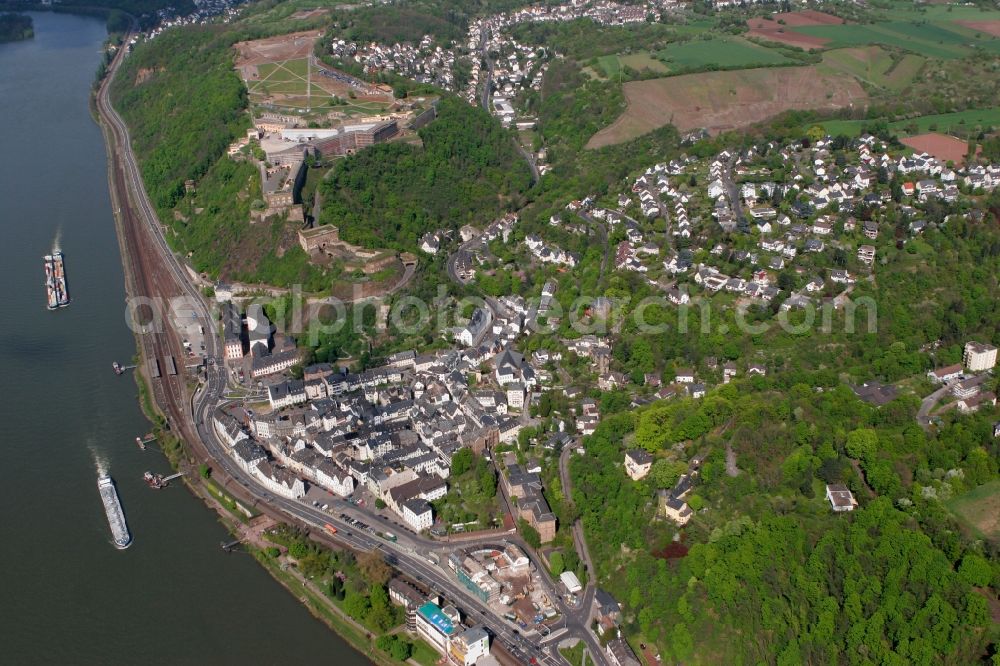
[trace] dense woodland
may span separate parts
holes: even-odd
[[[27,15],[14,13],[2,13],[0,16],[0,43],[7,42],[18,41],[32,38],[34,34],[33,29],[33,22],[31,17]]]
[[[827,385],[819,373],[809,383],[790,386],[764,380],[725,385],[700,402],[682,401],[605,418],[594,435],[585,439],[586,455],[573,459],[574,499],[602,578],[624,605],[631,631],[667,650],[672,660],[688,663],[969,663],[978,659],[990,642],[987,599],[973,588],[996,584],[995,545],[965,537],[940,501],[996,476],[997,446],[988,451],[979,446],[991,424],[984,418],[958,420],[930,439],[914,424],[912,403],[874,410],[841,385]],[[689,504],[702,511],[686,529],[687,557],[667,559],[661,554],[675,530],[655,517],[655,480],[629,481],[621,465],[624,448],[641,444],[664,460],[685,461],[696,453],[708,456]],[[846,482],[862,501],[862,508],[850,515],[831,514],[823,496],[823,483]],[[740,475],[727,476],[723,452],[727,444],[735,449]],[[864,475],[855,472],[848,461],[861,455]]]
[[[486,223],[508,210],[517,208],[530,184],[530,173],[527,165],[516,149],[509,133],[484,111],[454,98],[445,98],[439,103],[437,119],[419,131],[422,147],[399,142],[377,145],[338,162],[322,186],[324,201],[321,223],[339,225],[341,237],[348,241],[370,247],[415,249],[422,234],[436,228],[456,229],[469,222]]]
[[[249,127],[250,120],[246,113],[247,97],[245,88],[232,68],[232,55],[227,48],[235,39],[212,28],[170,30],[139,48],[126,60],[114,83],[114,100],[129,126],[133,146],[142,163],[143,176],[153,203],[163,212],[173,208],[185,194],[185,180],[201,178],[224,153],[229,143]]]
[[[512,36],[522,43],[542,45],[577,61],[586,61],[598,56],[650,50],[655,51],[678,39],[676,28],[664,24],[652,23],[624,26],[601,26],[588,19],[580,19],[575,21],[557,22],[524,23],[512,29]]]

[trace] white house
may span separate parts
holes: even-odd
[[[852,511],[859,505],[850,490],[842,484],[831,484],[826,486],[826,498],[830,503],[833,511],[838,512],[847,512]]]
[[[267,489],[276,494],[291,499],[298,499],[304,496],[306,491],[304,482],[287,469],[268,462],[261,462],[251,472]]]
[[[644,450],[639,449],[626,451],[624,463],[625,469],[631,479],[637,481],[645,477],[649,472],[653,462],[653,458],[651,454]]]
[[[316,467],[315,476],[317,484],[338,495],[344,497],[351,495],[354,491],[355,485],[353,477],[349,474],[341,470],[334,464],[328,460],[325,460]]]
[[[416,532],[418,533],[431,527],[433,523],[433,513],[430,504],[424,499],[418,497],[410,499],[403,503],[402,508],[402,516],[407,525]]]

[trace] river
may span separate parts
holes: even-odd
[[[34,13],[35,39],[0,45],[0,111],[3,150],[0,162],[0,274],[5,279],[0,321],[0,388],[4,462],[0,467],[3,537],[0,543],[0,569],[4,574],[0,622],[5,663],[124,664],[128,663],[275,664],[296,661],[356,666],[369,662],[313,617],[246,553],[225,554],[218,544],[228,536],[213,514],[179,484],[159,492],[147,488],[140,477],[145,469],[167,473],[169,465],[157,451],[140,451],[133,439],[150,428],[139,409],[132,376],[115,377],[111,361],[131,359],[136,344],[124,321],[124,283],[108,191],[105,150],[100,130],[89,115],[88,96],[105,34],[102,20],[62,14]],[[107,466],[117,485],[135,543],[124,552],[114,549],[96,485],[98,461]],[[46,311],[42,260],[57,237],[66,256],[71,306],[56,312]]]

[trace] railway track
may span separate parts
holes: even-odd
[[[128,143],[129,137],[127,127],[111,105],[109,88],[125,55],[124,47],[117,55],[98,91],[95,100],[105,137],[109,160],[109,182],[112,201],[116,211],[116,221],[128,297],[148,299],[148,306],[143,306],[133,313],[145,315],[142,322],[151,321],[154,325],[136,334],[144,359],[184,358],[185,353],[176,332],[168,322],[169,304],[178,297],[186,295],[202,317],[206,330],[210,330],[207,307],[189,282],[158,228],[158,219],[146,193]],[[165,374],[157,379],[149,379],[152,398],[177,434],[193,446],[201,442],[191,422],[190,405],[182,373],[175,376]],[[205,339],[214,354],[214,337],[209,335]]]

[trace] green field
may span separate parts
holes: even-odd
[[[617,55],[611,55],[598,58],[598,64],[603,73],[606,78],[618,78],[621,71],[621,63]]]
[[[911,134],[920,134],[933,131],[949,133],[979,128],[985,131],[991,127],[1000,127],[1000,107],[989,108],[926,116],[889,123],[889,128],[902,135]],[[835,120],[819,123],[830,135],[858,136],[867,121],[855,120]]]
[[[665,74],[669,71],[665,64],[654,57],[647,51],[626,55],[610,55],[597,58],[598,65],[604,77],[610,79],[618,78],[625,67],[641,72],[646,70],[659,74]]]
[[[994,480],[948,502],[949,507],[961,521],[980,535],[993,539],[1000,538],[1000,480]]]
[[[895,60],[892,54],[878,46],[837,49],[824,52],[822,66],[829,71],[848,73],[863,82],[894,91],[902,90],[911,83],[920,71],[925,61],[922,57],[912,54],[907,54]]]
[[[795,62],[775,50],[753,44],[743,39],[720,37],[706,40],[699,39],[673,44],[657,53],[656,57],[668,65],[672,71],[676,72],[703,69],[713,67],[724,69],[737,68],[749,68],[759,66],[791,64]]]
[[[1000,20],[1000,11],[992,10],[985,11],[979,7],[948,4],[922,4],[918,11],[912,2],[899,2],[884,11],[885,16],[892,20],[919,20],[937,22],[948,22],[962,20],[978,21],[993,20]]]
[[[918,22],[895,21],[866,25],[850,24],[803,26],[794,28],[795,32],[828,39],[827,48],[838,48],[876,44],[895,47],[925,56],[946,59],[962,58],[971,54],[974,48],[980,48],[991,53],[1000,53],[1000,39],[984,35],[977,39],[973,31],[948,22]]]

